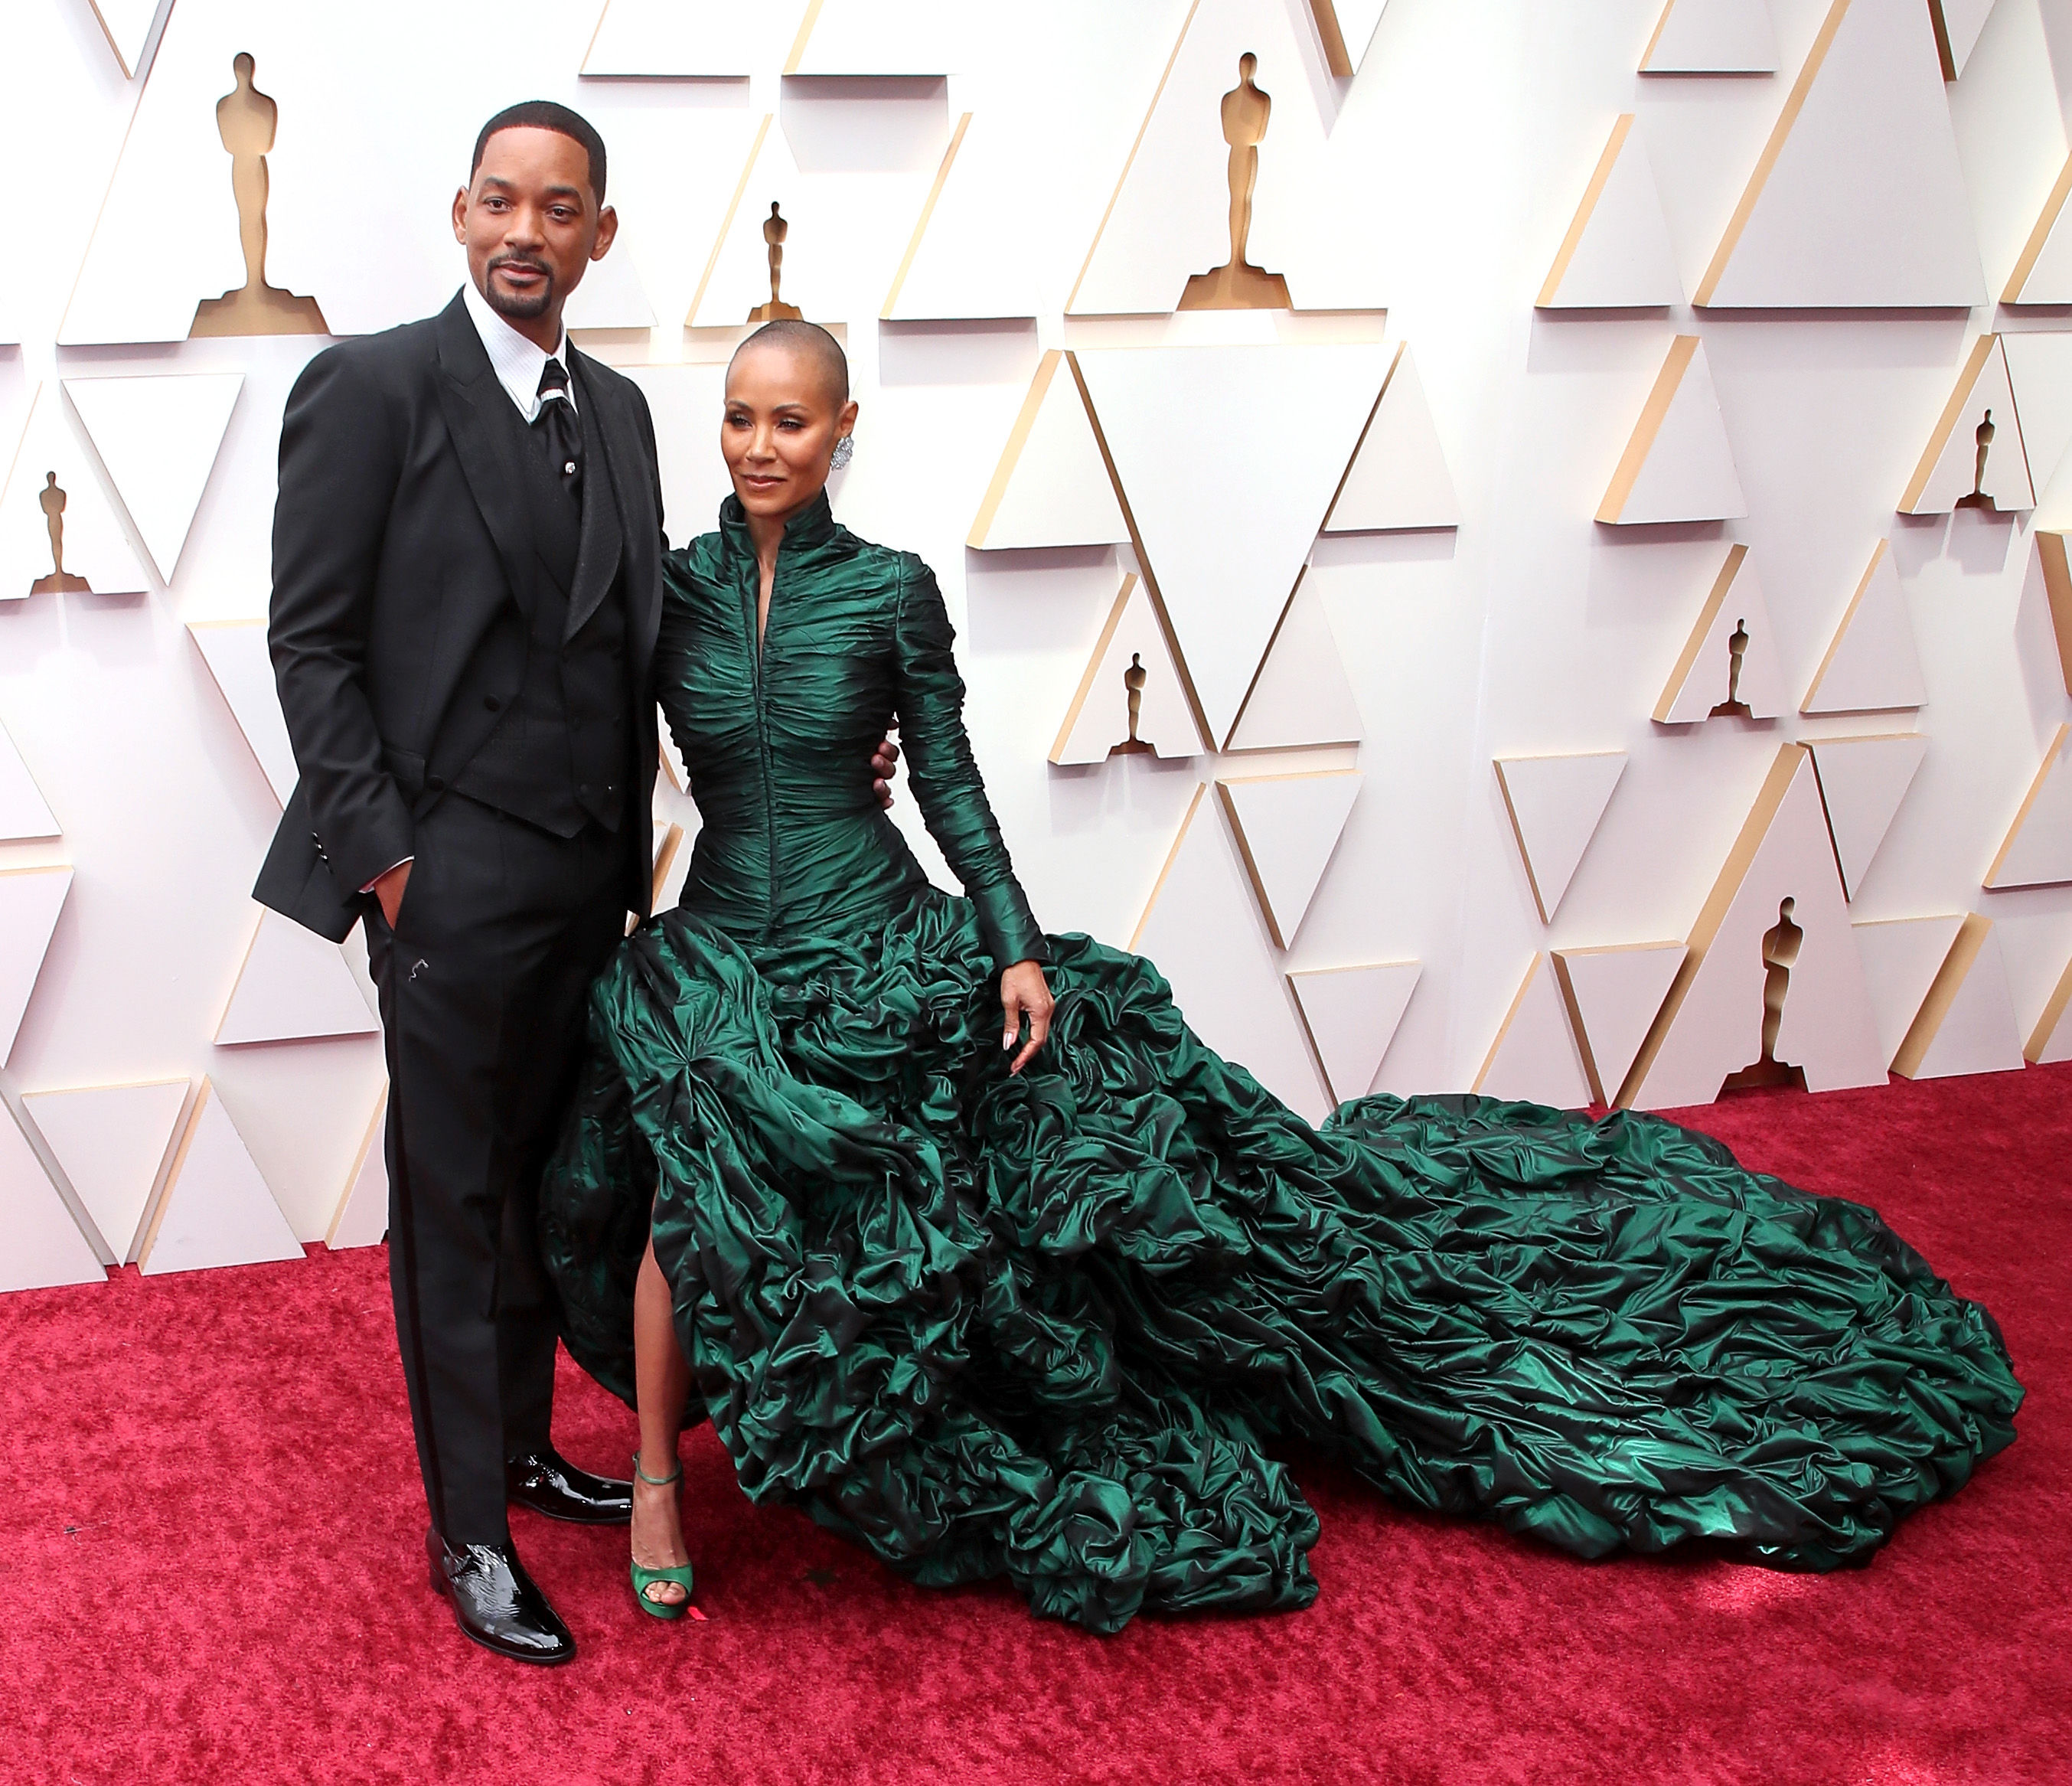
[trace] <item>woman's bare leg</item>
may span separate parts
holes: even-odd
[[[641,1478],[672,1479],[678,1468],[677,1448],[689,1385],[689,1372],[675,1328],[669,1286],[654,1255],[652,1237],[636,1279],[634,1313],[636,1389],[641,1443],[633,1495],[631,1542],[633,1560],[644,1568],[676,1567],[690,1562],[682,1533],[676,1483],[657,1488]],[[682,1587],[673,1581],[652,1583],[645,1592],[656,1604],[677,1604],[687,1598]]]

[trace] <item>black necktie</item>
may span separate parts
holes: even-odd
[[[549,357],[542,370],[537,389],[541,405],[534,419],[534,426],[542,428],[565,488],[574,496],[580,495],[583,451],[580,418],[569,397],[568,372],[557,359]]]

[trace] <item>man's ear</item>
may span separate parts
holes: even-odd
[[[466,217],[469,199],[469,189],[464,187],[457,191],[452,209],[452,224],[456,241],[463,245],[467,243]]]
[[[619,220],[615,209],[608,204],[601,209],[598,218],[597,236],[590,255],[591,261],[601,260],[609,250],[615,239]]]

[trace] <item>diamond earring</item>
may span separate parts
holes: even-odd
[[[845,435],[840,438],[833,446],[829,462],[831,471],[840,471],[849,465],[853,455],[853,436]]]

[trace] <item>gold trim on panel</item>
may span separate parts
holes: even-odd
[[[339,1227],[347,1213],[371,1150],[383,1145],[385,1116],[389,1093],[388,1082],[384,1080],[363,1138],[346,1175],[334,1213],[327,1228],[323,1243],[327,1249],[334,1247]]]
[[[2025,1057],[2032,1063],[2040,1062],[2049,1047],[2058,1024],[2064,1019],[2068,1006],[2072,1006],[2072,961],[2069,961],[2055,988],[2045,1005],[2025,1048]]]
[[[1627,1109],[1633,1105],[1696,977],[1700,968],[1788,792],[1807,749],[1800,744],[1782,743],[1686,941],[1687,954],[1619,1088],[1615,1104]]]
[[[1074,313],[1079,294],[1150,125],[1189,32],[1201,0],[1191,0],[1171,51],[1097,228],[1063,308],[1067,316]]]
[[[1695,307],[1708,306],[1790,132],[1795,124],[1852,1],[1832,0],[1830,8],[1754,168],[1747,185],[1693,298]]]
[[[882,319],[890,319],[901,290],[912,265],[973,114],[967,110],[960,117],[941,162],[934,182],[922,208],[904,256],[895,274],[880,313]]]
[[[1208,784],[1198,783],[1179,826],[1172,845],[1157,875],[1128,946],[1132,952],[1137,950],[1165,886],[1201,806]]]
[[[1892,1062],[1891,1071],[1910,1080],[1917,1077],[1923,1061],[1992,928],[1992,921],[1978,913],[1967,913]]]
[[[1551,305],[1583,237],[1636,117],[1629,113],[1618,117],[1576,212],[1563,242],[1535,302],[1536,307]]]
[[[1053,764],[1062,763],[1065,750],[1102,666],[1111,643],[1138,582],[1136,573],[1128,573],[1124,578],[1090,656],[1079,685],[1047,757]]]
[[[1700,336],[1679,335],[1675,338],[1594,518],[1601,523],[1617,524],[1700,344]]]
[[[1820,686],[1852,626],[1874,576],[1889,548],[1889,540],[1881,537],[1836,629],[1830,643],[1798,708],[1802,714],[1809,714]],[[1901,708],[1910,706],[1912,703],[1900,703]]]
[[[1744,543],[1732,545],[1651,717],[1659,723],[1671,723],[1667,718],[1695,665],[1706,638],[1749,549]]]
[[[1319,35],[1325,61],[1330,74],[1338,78],[1348,78],[1356,72],[1336,14],[1334,0],[1309,0],[1310,10]]]
[[[811,36],[823,9],[824,0],[810,0],[781,73],[788,77],[797,73]]]
[[[993,477],[964,543],[975,549],[985,549],[985,536],[989,533],[1040,412],[1063,356],[1063,350],[1051,348],[1043,353],[1023,405],[1009,433]]]
[[[2068,743],[2068,735],[2072,735],[2072,722],[2060,722],[2043,756],[2042,761],[2001,844],[1981,883],[1992,890],[2008,854],[2027,821],[2033,808]]]
[[[1955,426],[1967,410],[1975,385],[2000,339],[1997,334],[1984,334],[1977,339],[1959,373],[1957,381],[1897,508],[1899,512],[1914,513]]]
[[[1536,977],[1544,952],[1536,950],[1470,1088],[1471,1093],[1479,1094]]]
[[[1352,471],[1356,466],[1407,348],[1407,342],[1399,342],[1395,353],[1388,364],[1367,418],[1337,484],[1319,528],[1320,533],[1329,529],[1331,518]]]
[[[766,112],[749,150],[708,260],[684,317],[684,327],[696,327],[695,319],[725,246],[775,114]],[[819,0],[816,0],[812,12],[817,13]]]
[[[2020,257],[2016,261],[2002,294],[2001,302],[2012,306],[2029,302],[2021,295],[2059,218],[2068,195],[2072,194],[2072,155],[2068,155]]]

